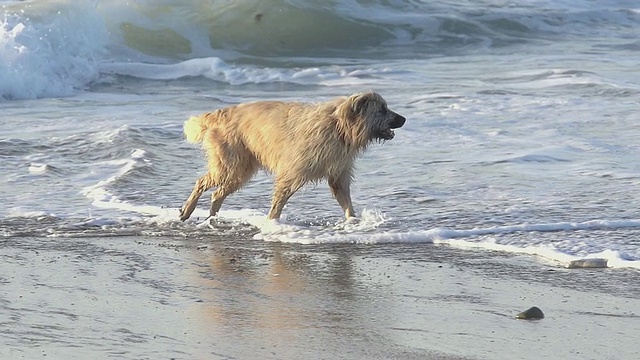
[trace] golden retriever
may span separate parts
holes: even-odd
[[[275,182],[271,208],[268,214],[268,219],[278,219],[289,198],[306,183],[326,179],[333,195],[343,209],[346,219],[355,216],[350,194],[350,184],[353,178],[353,170],[356,157],[373,142],[394,139],[393,129],[403,126],[406,118],[388,109],[385,99],[375,92],[366,92],[330,101],[313,104],[296,102],[262,101],[240,104],[189,118],[184,125],[184,132],[187,142],[201,143],[208,160],[208,173],[198,179],[191,194],[180,211],[180,220],[187,220],[194,210],[201,195],[210,188],[217,187],[211,197],[210,216],[216,215],[226,197],[246,184],[261,167],[275,175]]]

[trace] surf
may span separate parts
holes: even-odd
[[[544,233],[602,233],[640,228],[640,219],[595,219],[578,222],[562,221],[558,222],[502,224],[495,226],[475,226],[461,222],[454,227],[432,225],[421,229],[378,208],[365,207],[357,220],[345,221],[337,215],[317,213],[313,216],[295,216],[286,214],[281,221],[267,220],[265,211],[248,207],[223,208],[215,219],[210,219],[206,207],[197,208],[188,222],[180,223],[178,207],[129,200],[120,192],[118,184],[127,179],[141,181],[154,165],[152,155],[141,147],[132,147],[127,155],[107,160],[96,159],[82,179],[77,180],[84,185],[79,192],[89,201],[95,213],[79,219],[76,214],[60,215],[13,209],[3,221],[3,236],[10,237],[26,234],[19,224],[26,223],[32,236],[65,236],[89,231],[93,236],[134,235],[154,233],[171,234],[175,236],[212,236],[212,241],[221,241],[228,232],[243,232],[247,241],[259,241],[306,245],[339,244],[381,245],[400,244],[432,244],[452,246],[468,250],[499,251],[531,255],[556,263],[565,264],[577,259],[600,257],[608,259],[610,267],[640,267],[640,254],[637,250],[615,241],[584,242],[583,237],[553,236],[564,241],[545,241]],[[126,126],[96,134],[95,138],[112,140],[138,130]]]
[[[52,1],[2,2],[4,14],[0,22],[0,99],[9,100],[75,95],[97,84],[112,81],[110,75],[132,76],[147,79],[175,80],[187,76],[202,76],[234,85],[250,83],[290,81],[295,83],[318,69],[330,78],[336,75],[330,66],[339,66],[349,72],[350,59],[385,61],[416,58],[432,58],[547,41],[563,41],[587,34],[605,38],[608,31],[634,31],[638,13],[626,8],[563,8],[562,4],[538,12],[525,8],[499,8],[488,13],[480,3],[477,7],[461,8],[454,3],[378,2],[333,2],[321,3],[282,0],[221,2],[174,0],[166,2],[117,0],[106,2],[84,0],[72,2],[56,0]],[[169,68],[151,67],[146,64],[174,66]]]

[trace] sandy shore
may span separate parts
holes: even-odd
[[[335,245],[313,246],[291,245],[250,240],[212,241],[206,238],[137,237],[102,237],[98,238],[10,238],[0,241],[0,319],[2,332],[0,358],[97,359],[105,358],[136,359],[629,359],[640,358],[640,273],[621,269],[569,270],[525,256],[459,250],[440,245]],[[547,315],[540,321],[515,320],[515,314],[536,305]]]

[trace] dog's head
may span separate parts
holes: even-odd
[[[349,97],[339,106],[338,110],[339,118],[344,124],[347,136],[350,136],[353,143],[361,147],[366,147],[367,144],[373,141],[381,141],[394,139],[395,134],[393,129],[399,128],[403,126],[406,120],[404,117],[391,110],[387,106],[386,101],[378,94],[374,92],[366,92],[368,93],[356,94]]]

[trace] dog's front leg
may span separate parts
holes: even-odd
[[[332,193],[342,208],[344,212],[345,217],[348,219],[356,216],[352,205],[352,201],[350,195],[350,181],[349,177],[342,177],[344,178],[332,179],[330,178],[328,182]]]
[[[216,216],[220,209],[222,204],[227,197],[229,195],[237,190],[243,183],[239,182],[237,183],[233,183],[230,185],[220,185],[212,195],[211,202],[210,211],[209,216],[212,217]]]
[[[298,182],[293,182],[280,179],[277,179],[275,183],[274,189],[274,193],[272,199],[272,203],[271,208],[268,215],[268,219],[279,219],[283,208],[286,204],[289,199],[304,183]]]

